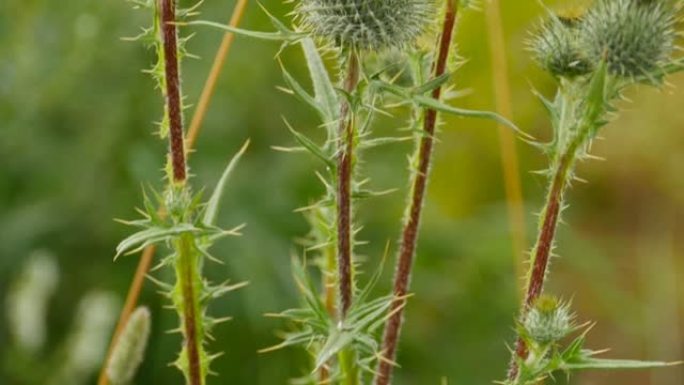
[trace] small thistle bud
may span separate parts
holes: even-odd
[[[139,307],[131,315],[113,351],[107,367],[107,375],[113,385],[123,385],[131,383],[139,366],[143,360],[146,347],[149,338],[150,328],[150,311],[145,307]]]
[[[589,73],[592,69],[592,64],[581,50],[579,37],[581,20],[581,14],[560,14],[552,16],[542,24],[530,43],[530,48],[536,61],[545,69],[555,76],[571,78]]]
[[[659,68],[670,61],[672,53],[675,49],[677,13],[679,6],[668,0],[598,0],[584,18],[582,36],[587,53],[595,63],[606,59],[608,71],[613,75],[627,78],[656,75]]]
[[[531,309],[526,314],[522,325],[526,333],[531,340],[542,346],[547,345],[560,340],[570,333],[574,327],[574,315],[570,313],[568,305],[561,303],[556,297],[550,296],[540,296],[536,301]]]
[[[302,0],[297,8],[297,15],[301,22],[301,27],[316,37],[322,38],[342,47],[352,47],[363,50],[382,50],[388,48],[400,48],[413,44],[416,40],[426,29],[434,17],[436,11],[434,0]]]

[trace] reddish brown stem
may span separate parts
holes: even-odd
[[[168,115],[170,148],[170,153],[173,175],[173,181],[177,183],[184,183],[187,178],[187,169],[184,139],[178,49],[178,42],[176,20],[176,0],[160,0],[160,9],[161,21],[160,25],[163,43],[166,91],[166,107]],[[184,344],[186,349],[188,370],[186,374],[189,385],[202,385],[203,381],[200,351],[201,337],[198,333],[198,325],[196,301],[198,293],[195,293],[195,262],[192,257],[191,242],[186,236],[181,236],[179,247],[178,278],[182,292],[183,310]]]
[[[337,203],[337,222],[339,285],[341,306],[340,311],[340,320],[345,317],[352,303],[353,294],[352,261],[352,246],[353,230],[351,224],[352,215],[351,198],[351,189],[353,169],[354,135],[354,119],[351,115],[349,101],[343,100],[340,110],[338,162],[337,166],[338,180]],[[349,56],[347,75],[344,81],[344,90],[350,93],[356,88],[359,80],[359,64],[356,52],[352,49]]]
[[[394,292],[395,300],[391,307],[390,314],[392,314],[385,325],[385,332],[383,342],[383,351],[384,359],[379,362],[378,369],[375,379],[375,385],[386,385],[390,383],[401,327],[406,294],[408,290],[417,241],[419,227],[428,179],[434,143],[435,130],[437,119],[437,111],[430,109],[425,111],[423,128],[424,132],[419,146],[418,165],[412,185],[412,195],[410,199],[410,206],[402,234],[401,243],[394,283]],[[433,76],[438,77],[446,72],[447,64],[455,25],[457,17],[457,5],[454,1],[448,0],[446,12],[439,44],[438,56],[433,66]],[[441,96],[441,86],[431,92],[434,99],[439,100]]]
[[[106,365],[123,329],[136,305],[144,283],[144,279],[152,263],[156,247],[152,245],[144,249],[139,262],[124,305],[108,349],[107,357],[101,369],[97,385],[109,385],[109,380],[106,374]],[[207,112],[209,102],[213,94],[213,90],[218,79],[223,65],[232,45],[233,33],[226,33],[222,43],[215,57],[211,72],[206,82],[199,102],[186,138],[186,142],[188,150],[192,149],[201,129],[201,125]],[[240,0],[236,5],[230,20],[230,25],[236,27],[242,19],[248,0]]]
[[[577,138],[569,147],[558,162],[548,193],[540,227],[537,242],[533,251],[533,262],[529,275],[525,297],[521,311],[522,318],[542,293],[548,269],[549,260],[552,251],[562,205],[563,194],[568,182],[568,176],[573,165],[577,149],[583,138]],[[528,352],[527,347],[522,339],[518,336],[515,347],[515,354],[509,366],[508,379],[513,382],[518,374],[518,366],[515,358],[526,359]]]
[[[184,182],[187,176],[184,143],[184,139],[182,115],[182,107],[180,87],[177,29],[175,24],[176,18],[175,13],[176,5],[174,0],[160,0],[161,4],[160,8],[161,18],[161,32],[163,41],[164,61],[166,81],[166,103],[168,115],[169,127],[170,153],[173,171],[173,178],[175,182]]]

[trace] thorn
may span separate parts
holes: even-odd
[[[183,331],[182,327],[177,327],[179,328],[171,329],[166,331],[165,334],[182,334],[183,332]]]

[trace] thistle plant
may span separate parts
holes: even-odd
[[[422,210],[424,203],[437,125],[437,110],[428,108],[418,108],[414,112],[415,118],[414,123],[419,132],[416,136],[416,149],[411,162],[410,168],[412,172],[409,202],[405,215],[393,289],[396,299],[392,306],[392,311],[384,330],[382,350],[385,359],[380,361],[375,379],[375,385],[386,385],[390,383],[393,366],[399,341],[399,337],[405,303],[404,297],[408,294],[413,260],[415,255]],[[448,1],[442,29],[431,69],[432,73],[426,71],[424,65],[426,61],[419,58],[416,67],[418,71],[413,76],[417,79],[425,79],[425,73],[437,80],[448,72],[447,66],[449,56],[452,46],[452,38],[456,22],[458,2]],[[432,90],[431,97],[438,102],[442,93],[441,84]],[[422,131],[420,126],[422,122]]]
[[[410,89],[399,87],[394,84],[382,83],[378,85],[404,102],[407,98],[412,101],[410,128],[414,133],[415,150],[409,162],[410,178],[409,183],[410,187],[403,222],[393,287],[394,299],[385,327],[382,345],[383,359],[379,361],[374,381],[376,385],[386,385],[390,383],[399,341],[404,307],[406,303],[418,241],[422,213],[430,177],[430,170],[440,119],[440,113],[466,117],[484,118],[494,120],[502,126],[512,129],[515,134],[528,138],[528,135],[522,132],[512,123],[503,117],[491,112],[460,109],[444,103],[441,99],[448,99],[451,95],[449,83],[459,63],[454,54],[450,60],[454,48],[453,39],[459,11],[469,8],[473,3],[469,1],[447,1],[443,13],[443,17],[434,49],[414,49],[411,64],[411,73],[414,84]]]
[[[549,100],[538,94],[549,113],[553,129],[553,139],[547,144],[536,144],[550,157],[550,167],[542,173],[550,179],[546,201],[541,213],[537,240],[533,249],[524,302],[521,309],[519,335],[506,384],[533,384],[550,375],[555,370],[567,371],[588,368],[629,368],[661,366],[666,363],[611,360],[604,360],[592,357],[599,352],[583,349],[585,331],[563,351],[555,348],[547,349],[551,339],[558,342],[559,338],[541,337],[538,326],[552,327],[553,321],[543,315],[549,313],[568,313],[563,304],[551,312],[548,299],[541,297],[554,247],[557,228],[563,209],[567,206],[566,191],[576,178],[575,167],[579,161],[593,158],[590,154],[591,144],[605,125],[619,113],[618,104],[625,89],[636,84],[661,85],[666,75],[682,69],[681,60],[672,56],[676,50],[677,26],[680,5],[679,1],[596,0],[588,9],[568,15],[551,12],[531,41],[533,55],[540,65],[558,80],[558,89],[554,100]]]
[[[166,169],[166,186],[163,192],[151,191],[152,199],[145,193],[142,219],[122,222],[141,229],[121,242],[117,248],[117,256],[134,253],[154,244],[165,245],[171,253],[162,259],[157,268],[171,266],[175,273],[175,283],[169,284],[154,280],[164,291],[178,314],[180,325],[177,331],[183,335],[182,348],[175,365],[180,369],[188,385],[203,385],[209,370],[209,364],[217,355],[211,355],[204,348],[213,326],[228,318],[217,319],[208,316],[205,312],[210,301],[241,286],[227,284],[212,285],[203,277],[202,270],[206,259],[221,262],[209,253],[209,248],[222,237],[239,235],[240,226],[230,230],[221,229],[216,223],[221,197],[227,181],[237,162],[246,149],[246,144],[229,164],[218,182],[213,194],[206,202],[202,202],[202,193],[193,193],[189,182],[183,116],[183,98],[181,89],[180,62],[187,53],[184,47],[188,39],[178,36],[177,21],[195,15],[196,6],[188,9],[178,9],[175,0],[145,1],[135,1],[134,5],[150,10],[154,17],[151,27],[145,29],[136,39],[144,41],[154,48],[158,61],[150,71],[165,99],[164,116],[159,126],[159,134],[164,139],[168,139],[169,147]]]
[[[265,351],[296,345],[304,346],[312,356],[313,371],[301,383],[321,383],[360,384],[376,373],[374,365],[383,371],[376,376],[377,383],[386,383],[399,336],[399,325],[406,298],[421,209],[424,198],[438,111],[460,116],[494,119],[514,128],[510,122],[491,112],[464,110],[440,102],[441,89],[451,78],[447,66],[456,11],[454,2],[449,1],[444,11],[433,1],[388,1],[370,0],[324,1],[302,0],[295,8],[295,27],[289,27],[269,14],[277,32],[262,32],[237,29],[206,21],[188,23],[208,25],[256,38],[283,42],[283,46],[300,44],[304,52],[313,87],[313,95],[283,67],[286,90],[313,108],[318,114],[327,136],[322,145],[288,125],[300,147],[278,149],[292,152],[307,151],[322,161],[327,172],[319,175],[327,192],[321,200],[304,208],[312,228],[303,263],[298,257],[293,260],[296,282],[302,294],[304,307],[273,315],[291,320],[298,327],[286,334],[283,342]],[[353,204],[356,199],[373,197],[381,194],[366,188],[358,168],[363,150],[377,146],[406,140],[402,137],[373,137],[374,115],[380,113],[391,116],[389,109],[408,105],[415,112],[411,127],[416,134],[417,150],[414,161],[410,205],[407,209],[407,223],[398,263],[395,287],[391,294],[371,300],[370,293],[378,279],[379,269],[361,289],[356,272],[357,258],[355,236],[360,229],[355,225]],[[446,14],[433,62],[429,51],[415,43],[422,35],[430,35],[439,23],[438,14]],[[415,67],[409,84],[402,83],[388,68]],[[315,284],[307,268],[307,260],[313,260],[321,269],[322,285]],[[324,56],[332,56],[339,66],[337,80],[324,65]],[[376,71],[369,63],[379,57],[390,64]],[[384,341],[378,341],[378,332],[387,321]]]
[[[357,103],[362,100],[358,86],[363,55],[370,51],[382,51],[392,48],[403,48],[414,43],[418,36],[423,33],[429,24],[434,7],[430,1],[420,0],[379,1],[369,0],[341,1],[335,0],[305,0],[298,5],[297,12],[300,16],[302,29],[327,43],[332,43],[338,47],[338,55],[346,59],[341,65],[345,73],[342,86],[349,100],[340,100],[338,131],[336,139],[337,145],[337,230],[340,301],[340,318],[343,319],[351,306],[353,294],[352,262],[353,248],[352,209],[351,197],[355,163],[355,145],[359,140],[359,129],[355,121],[360,112]]]

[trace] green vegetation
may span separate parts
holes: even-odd
[[[77,0],[57,9],[44,0],[24,4],[11,0],[0,6],[0,42],[8,54],[0,54],[0,116],[7,139],[0,144],[0,209],[0,293],[5,311],[0,319],[0,384],[95,384],[118,385],[141,383],[402,385],[447,383],[529,385],[556,381],[567,383],[679,384],[684,379],[680,311],[684,304],[678,286],[682,202],[678,171],[681,149],[678,85],[681,3],[677,0],[593,0],[561,5],[496,5],[460,0],[310,0],[249,6],[242,21],[245,1],[196,3],[178,0],[131,0],[114,4],[91,4]],[[522,228],[518,184],[523,187],[527,207],[542,206],[537,227]],[[518,251],[526,233],[534,235],[527,274],[521,285]],[[496,125],[511,132],[496,146]],[[491,33],[491,61],[482,34]],[[210,59],[224,36],[208,80]],[[652,358],[648,361],[606,358],[602,356]],[[501,172],[499,158],[515,161]],[[489,111],[498,105],[510,117]],[[576,188],[581,175],[592,182]],[[522,180],[516,179],[519,150]],[[234,4],[230,26],[223,22]],[[583,162],[603,157],[609,162]]]

